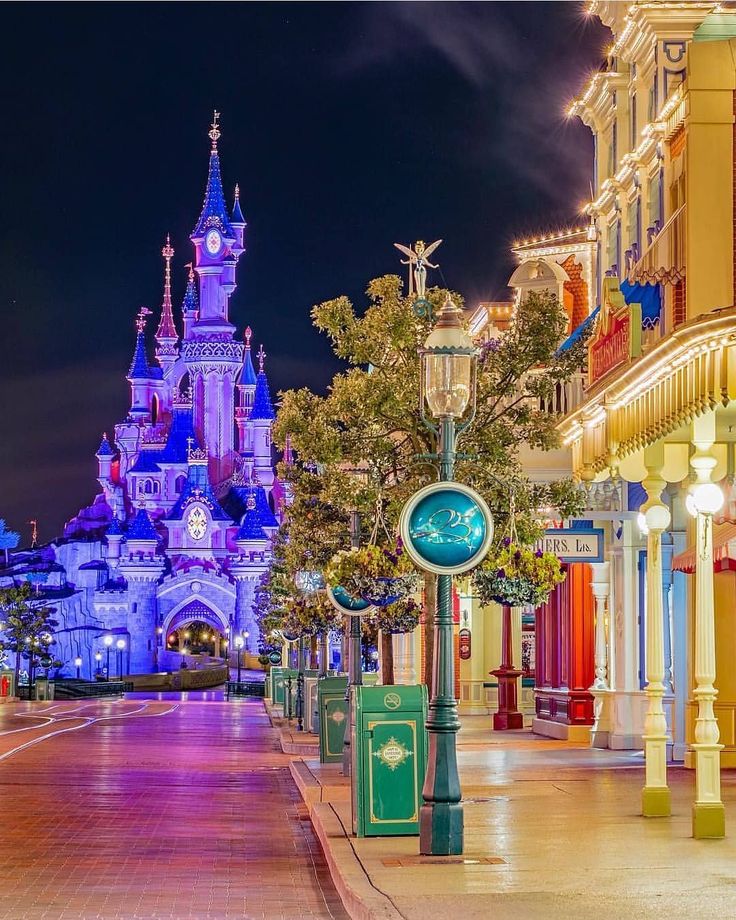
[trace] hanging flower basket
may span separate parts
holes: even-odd
[[[373,617],[376,627],[385,633],[394,634],[412,633],[419,625],[422,609],[412,598],[405,598],[394,603],[383,607],[375,612]]]
[[[491,553],[473,575],[473,583],[483,605],[494,601],[500,605],[537,607],[546,602],[554,588],[566,578],[559,560],[554,554],[515,544],[507,537],[495,553]]]
[[[325,569],[325,580],[330,587],[341,587],[353,597],[359,597],[376,606],[382,607],[396,602],[410,595],[415,589],[418,577],[407,555],[399,543],[395,548],[382,548],[372,544],[356,550],[343,550],[334,555]]]

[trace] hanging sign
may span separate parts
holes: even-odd
[[[455,575],[465,573],[479,564],[487,554],[493,535],[493,517],[485,501],[476,491],[465,485],[453,482],[440,482],[426,486],[413,495],[403,508],[400,520],[400,532],[404,547],[414,563],[422,570],[441,575]]]
[[[361,598],[356,598],[349,594],[344,588],[338,586],[333,588],[329,587],[326,590],[327,596],[334,607],[341,613],[348,616],[360,616],[369,613],[372,607],[371,603]]]
[[[462,660],[469,660],[471,657],[471,633],[469,629],[464,628],[459,631],[459,658]]]
[[[641,354],[641,304],[627,304],[619,288],[618,278],[608,277],[603,279],[602,302],[595,333],[590,342],[588,349],[589,384],[592,385],[616,368]]]
[[[543,537],[537,542],[536,549],[554,554],[562,563],[577,563],[581,562],[594,563],[604,562],[604,529],[590,529],[554,528],[546,531]]]

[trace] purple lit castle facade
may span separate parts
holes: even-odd
[[[252,609],[255,585],[268,564],[271,537],[278,525],[286,491],[274,475],[271,436],[274,414],[262,347],[253,363],[250,328],[240,340],[229,315],[229,300],[236,288],[236,265],[244,251],[245,226],[237,186],[232,210],[225,205],[217,143],[220,135],[216,116],[209,134],[211,141],[208,180],[202,212],[190,238],[195,250],[182,304],[180,334],[172,304],[172,247],[168,239],[164,248],[164,286],[161,313],[155,333],[155,363],[150,363],[145,330],[151,311],[142,308],[136,320],[136,340],[128,376],[132,398],[127,418],[114,426],[114,438],[103,437],[96,454],[101,494],[66,525],[64,538],[41,549],[59,584],[54,603],[60,623],[56,652],[65,661],[81,656],[84,676],[91,676],[104,634],[125,639],[128,673],[144,673],[178,666],[181,657],[168,646],[169,636],[193,623],[203,623],[223,638],[247,632],[246,649],[256,652],[259,635]],[[43,571],[43,558],[35,567]]]

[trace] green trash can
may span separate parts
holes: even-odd
[[[285,669],[284,680],[283,700],[284,716],[286,719],[289,709],[287,695],[289,684],[288,678],[291,677],[291,719],[297,719],[296,708],[298,669]],[[301,718],[306,719],[307,700],[306,697],[306,679],[310,677],[315,677],[319,674],[317,669],[305,669],[303,673],[305,679],[304,698],[304,710]]]
[[[419,817],[427,760],[426,716],[427,712],[427,690],[425,685],[357,687],[353,697],[352,767],[354,780],[353,831],[358,836],[419,835]]]
[[[327,677],[318,681],[317,685],[319,720],[319,747],[321,763],[337,763],[342,762],[347,706],[345,698],[347,683],[347,677]]]
[[[290,669],[283,667],[272,668],[270,677],[271,683],[271,700],[273,704],[283,705],[284,699],[285,676]]]

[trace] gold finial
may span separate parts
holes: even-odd
[[[235,201],[239,201],[240,190],[239,189],[239,184],[237,183],[236,182],[234,196],[235,197]]]
[[[143,333],[145,329],[147,320],[147,316],[151,315],[152,311],[146,307],[141,307],[138,313],[136,320],[136,326],[138,333]]]
[[[213,119],[208,135],[212,142],[212,151],[217,151],[217,142],[221,134],[218,125],[220,114],[217,110],[214,110]]]
[[[185,265],[185,268],[188,268],[188,280],[193,283],[194,279],[194,269],[193,264],[194,263],[190,262]]]
[[[252,336],[252,331],[249,325],[245,330],[244,334],[244,338],[246,345],[246,349],[250,349],[251,345],[250,344]]]
[[[173,248],[170,243],[170,234],[167,233],[166,244],[162,250],[162,255],[168,263],[173,257],[175,253]]]
[[[264,372],[264,362],[267,355],[263,348],[263,345],[261,344],[258,351],[257,356],[259,363],[259,372]]]

